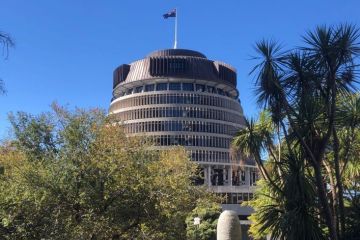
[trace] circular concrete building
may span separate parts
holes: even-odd
[[[252,188],[257,178],[257,172],[254,162],[243,159],[233,154],[230,147],[232,138],[238,129],[242,128],[244,123],[243,112],[238,96],[236,70],[226,63],[207,59],[203,54],[195,51],[183,49],[168,49],[153,52],[144,58],[129,64],[124,64],[115,69],[113,81],[113,96],[110,108],[110,114],[115,114],[123,125],[128,136],[145,135],[152,138],[158,149],[164,149],[179,145],[183,146],[187,149],[192,160],[200,164],[202,173],[204,177],[198,184],[206,184],[211,190],[226,196],[223,208],[237,211],[241,215],[245,216],[250,213],[250,209],[239,207],[239,203],[252,197]]]

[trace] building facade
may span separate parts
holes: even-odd
[[[115,114],[124,127],[126,133],[130,136],[142,135],[150,137],[155,144],[157,149],[165,149],[178,145],[184,146],[192,160],[199,163],[203,178],[197,183],[207,185],[209,189],[224,196],[223,209],[229,209],[237,211],[240,217],[244,219],[251,213],[251,209],[246,207],[240,207],[239,203],[252,198],[255,183],[259,174],[253,161],[243,158],[231,150],[231,142],[235,133],[244,126],[243,110],[240,103],[238,90],[236,89],[237,79],[236,70],[228,64],[222,62],[209,60],[201,53],[195,51],[183,49],[168,49],[154,52],[142,59],[129,64],[124,64],[115,69],[113,81],[113,96],[110,107],[110,114]]]

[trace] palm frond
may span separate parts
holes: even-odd
[[[15,43],[11,36],[7,33],[3,32],[0,31],[0,44],[2,47],[2,53],[5,57],[6,59],[8,56],[8,52],[10,47],[14,47],[15,45]]]

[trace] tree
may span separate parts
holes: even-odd
[[[219,204],[213,204],[215,203],[202,200],[203,201],[199,201],[197,205],[187,217],[186,219],[187,231],[187,239],[192,240],[192,239],[197,240],[216,240],[216,231],[218,219],[221,213],[221,208]],[[200,218],[200,225],[194,225],[194,218]]]
[[[126,137],[121,126],[116,124],[101,111],[97,110],[86,111],[79,109],[73,112],[54,105],[54,112],[34,116],[23,113],[13,114],[10,119],[14,129],[15,138],[9,144],[1,146],[0,165],[3,169],[0,179],[0,230],[5,239],[186,239],[185,217],[196,207],[196,202],[200,199],[216,200],[215,196],[204,189],[190,184],[198,166],[190,161],[184,149],[178,148],[168,151],[156,151],[151,148],[151,144],[144,138]]]
[[[305,168],[302,178],[310,177],[310,182],[315,183],[316,197],[313,201],[318,205],[318,211],[321,217],[320,221],[325,223],[331,239],[343,239],[346,231],[343,179],[342,175],[347,165],[348,157],[342,158],[341,153],[345,147],[349,150],[353,133],[358,125],[354,124],[346,124],[346,115],[344,111],[350,113],[341,103],[342,98],[355,93],[358,67],[354,60],[360,55],[359,31],[355,26],[346,24],[332,27],[322,26],[308,32],[304,39],[305,45],[285,52],[277,43],[272,41],[261,41],[255,47],[261,57],[254,58],[261,61],[255,66],[252,73],[256,75],[256,91],[259,104],[269,112],[276,134],[279,140],[264,138],[257,139],[257,144],[252,146],[265,150],[272,162],[271,173],[266,173],[268,182],[279,191],[287,184],[286,176],[297,176],[286,172]],[[326,185],[329,180],[332,187],[331,196],[328,197]],[[340,134],[345,133],[346,144],[341,146]],[[333,177],[329,178],[323,173],[332,168]],[[271,176],[278,176],[280,181],[273,185],[275,178]],[[289,162],[297,168],[288,168]],[[241,132],[237,138],[245,137]],[[286,198],[285,191],[280,198]],[[248,135],[255,138],[256,134]],[[275,155],[275,149],[280,150]],[[259,154],[258,149],[254,153]],[[275,229],[271,229],[273,234]]]
[[[250,232],[253,237],[260,240],[270,234],[273,239],[324,239],[322,229],[323,225],[318,216],[321,212],[317,209],[316,198],[316,190],[312,182],[312,176],[307,172],[308,168],[306,166],[300,151],[294,146],[290,155],[286,144],[282,144],[281,151],[282,153],[280,161],[274,153],[275,148],[274,139],[276,137],[275,128],[271,122],[270,116],[266,113],[262,113],[258,121],[253,121],[251,128],[255,130],[254,132],[268,132],[268,138],[263,140],[259,140],[259,145],[264,147],[257,150],[257,154],[267,151],[269,155],[266,162],[263,163],[264,170],[271,181],[263,178],[258,182],[254,200],[250,200],[247,204],[255,209],[255,213],[250,216],[250,220],[253,222],[250,228]],[[233,142],[243,149],[242,145],[240,141],[247,141],[244,136],[238,135]],[[247,131],[249,126],[238,133],[240,134]]]

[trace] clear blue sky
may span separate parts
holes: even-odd
[[[238,69],[238,87],[245,114],[251,116],[256,115],[257,109],[253,92],[253,79],[247,75],[255,63],[249,60],[254,53],[253,48],[254,43],[263,38],[271,38],[280,41],[287,47],[300,45],[300,36],[317,25],[324,24],[353,23],[360,26],[360,0],[301,0],[296,1],[282,0],[228,0],[224,1],[208,0],[108,0],[104,1],[86,0],[63,0],[59,1],[39,0],[9,0],[0,2],[0,30],[10,33],[16,41],[16,49],[11,49],[9,60],[0,59],[0,76],[5,82],[8,94],[0,97],[0,138],[8,136],[9,124],[7,118],[8,111],[25,111],[35,114],[49,110],[49,105],[54,101],[72,107],[98,107],[107,109],[111,98],[113,69],[123,63],[127,63],[142,58],[151,51],[158,49],[171,48],[173,44],[173,19],[164,20],[161,15],[177,6],[179,17],[179,48],[197,49],[211,59],[221,60],[231,64]]]

